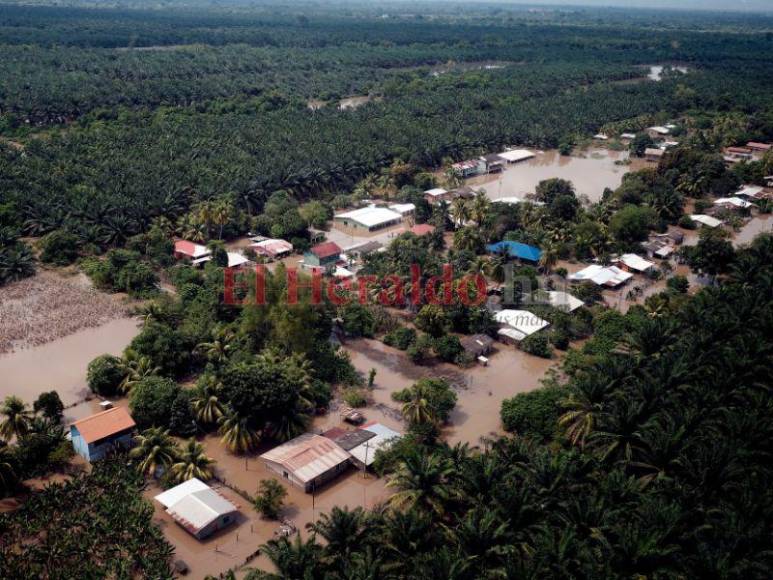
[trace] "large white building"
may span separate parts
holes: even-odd
[[[339,214],[334,217],[334,223],[338,228],[356,233],[366,233],[373,232],[399,225],[403,219],[403,212],[388,208],[373,206],[374,205]],[[396,206],[403,210],[402,206]]]

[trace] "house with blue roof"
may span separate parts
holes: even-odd
[[[490,244],[486,246],[486,250],[490,253],[495,254],[503,254],[512,258],[517,258],[524,261],[535,262],[539,261],[542,253],[539,248],[515,241],[501,241],[494,244]]]

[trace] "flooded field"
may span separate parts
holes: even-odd
[[[119,355],[130,342],[139,332],[138,321],[132,318],[118,318],[95,328],[87,328],[45,344],[11,353],[0,354],[0,398],[10,395],[17,395],[29,403],[33,402],[40,393],[56,389],[66,406],[82,400],[90,394],[86,381],[87,365],[96,356],[107,353]]]
[[[502,173],[475,177],[467,181],[466,185],[483,187],[490,198],[495,199],[511,196],[521,197],[534,192],[539,182],[551,178],[561,178],[573,182],[578,195],[586,195],[591,202],[599,201],[605,188],[615,189],[621,184],[623,176],[630,171],[634,171],[649,166],[645,161],[638,159],[631,160],[630,164],[621,164],[628,160],[628,152],[599,149],[590,149],[578,155],[562,156],[556,151],[536,152],[537,156],[527,161],[508,165]]]
[[[391,394],[412,384],[422,377],[442,377],[457,388],[458,401],[444,434],[448,443],[466,442],[472,445],[479,445],[481,437],[502,433],[499,414],[502,401],[518,393],[533,390],[539,386],[539,381],[554,362],[529,355],[505,345],[497,345],[498,351],[491,355],[489,365],[485,367],[477,365],[465,370],[445,363],[429,366],[418,366],[409,361],[404,353],[374,340],[362,339],[346,343],[346,349],[351,355],[353,365],[366,376],[372,367],[377,370],[372,397],[378,408],[369,406],[363,410],[368,420],[380,420],[393,427],[399,427],[399,404],[392,401]]]
[[[658,82],[662,80],[664,71],[668,68],[674,71],[684,74],[688,74],[688,68],[684,66],[678,65],[650,65],[649,68],[649,72],[647,78],[652,81]]]

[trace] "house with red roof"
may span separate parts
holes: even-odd
[[[333,267],[339,261],[342,250],[335,242],[325,242],[314,246],[304,254],[304,265],[307,267],[329,269]]]
[[[126,409],[122,407],[115,407],[74,422],[69,429],[74,451],[90,462],[104,458],[109,452],[117,449],[130,447],[136,430],[136,425],[133,419]]]
[[[211,252],[207,247],[190,241],[182,240],[176,240],[174,247],[174,256],[177,260],[181,259],[198,260],[205,257],[210,256]]]

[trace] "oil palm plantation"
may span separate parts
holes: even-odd
[[[206,481],[212,478],[213,474],[213,470],[214,460],[205,454],[203,446],[191,438],[181,447],[177,455],[177,461],[171,465],[171,474],[174,481],[180,483],[195,478]]]
[[[26,435],[30,430],[31,426],[32,414],[23,400],[16,396],[7,396],[0,407],[0,415],[4,418],[0,424],[0,437],[7,441],[14,437],[20,437]]]
[[[135,461],[137,470],[145,476],[155,476],[159,468],[168,469],[177,459],[179,450],[168,430],[153,426],[135,437],[135,446],[129,453],[130,458]]]

